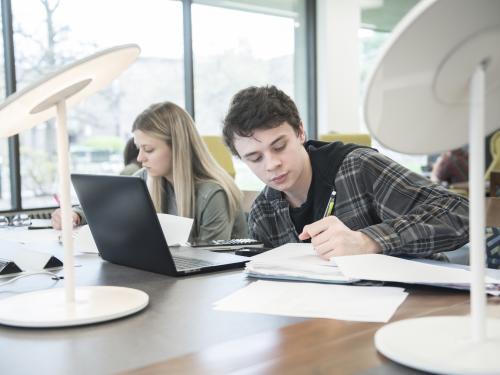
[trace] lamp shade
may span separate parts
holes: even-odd
[[[62,237],[64,252],[64,289],[56,288],[17,295],[0,300],[0,324],[23,327],[64,327],[108,321],[129,315],[141,310],[147,306],[150,297],[145,293],[136,289],[99,286],[75,288],[70,190],[69,147],[67,124],[67,109],[104,87],[136,60],[140,52],[139,46],[131,44],[110,48],[89,56],[62,68],[9,97],[0,107],[0,137],[11,136],[35,126],[51,118],[56,118],[57,145]]]
[[[365,100],[365,118],[372,135],[383,145],[394,150],[412,154],[442,152],[469,143],[469,222],[462,225],[469,224],[470,260],[472,272],[471,293],[471,316],[424,317],[391,323],[379,329],[375,335],[375,347],[385,356],[404,365],[438,374],[497,374],[499,367],[496,358],[500,344],[500,319],[488,318],[486,314],[485,280],[484,189],[484,134],[500,126],[500,0],[423,0],[399,24],[383,53],[370,79]]]
[[[106,86],[132,63],[136,60],[140,53],[140,48],[134,44],[130,44],[110,48],[87,57],[67,66],[60,70],[51,74],[8,97],[6,101],[0,105],[0,138],[11,136],[33,127],[56,116],[56,104],[64,99],[67,109]]]
[[[469,81],[475,68],[481,62],[485,62],[486,99],[485,128],[486,134],[500,126],[500,0],[444,0],[440,1],[421,1],[413,10],[410,17],[405,18],[395,29],[380,57],[379,62],[369,80],[365,99],[364,114],[367,126],[374,138],[385,147],[407,154],[430,154],[453,149],[468,143]]]

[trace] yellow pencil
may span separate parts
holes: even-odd
[[[328,201],[323,217],[326,217],[332,215],[333,213],[335,202],[336,195],[336,191],[334,190],[332,190],[332,192]]]

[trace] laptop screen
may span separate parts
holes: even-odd
[[[71,178],[91,231],[102,258],[111,262],[160,273],[175,274],[176,270],[146,185],[145,181],[137,177],[123,176],[72,174]]]
[[[71,174],[73,184],[98,249],[102,258],[110,262],[158,273],[174,276],[218,270],[243,266],[249,259],[245,257],[229,254],[218,254],[210,251],[184,247],[184,248],[169,249],[146,185],[145,181],[138,177],[101,175]],[[175,253],[175,263],[172,254]]]

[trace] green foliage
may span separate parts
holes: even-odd
[[[23,167],[22,173],[23,179],[23,190],[28,191],[33,191],[34,195],[37,196],[49,195],[57,190],[56,182],[57,164],[57,159],[47,154],[46,152],[38,150],[28,149],[21,147],[20,151]]]
[[[125,144],[122,138],[111,136],[99,136],[97,137],[91,137],[87,139],[83,142],[83,146],[87,147],[94,150],[107,150],[112,152],[121,153],[125,145]]]

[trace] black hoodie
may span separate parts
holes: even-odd
[[[297,233],[301,233],[303,226],[316,221],[322,218],[331,194],[335,187],[334,183],[337,172],[346,155],[355,149],[363,146],[352,144],[345,144],[341,142],[328,143],[314,140],[309,140],[304,145],[310,158],[312,169],[312,180],[309,189],[306,202],[297,208],[290,208],[290,215],[295,227]]]

